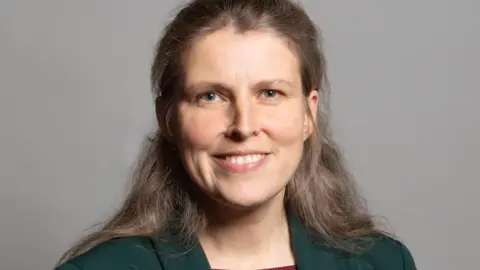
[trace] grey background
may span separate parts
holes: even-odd
[[[153,47],[170,12],[181,1],[151,0],[134,1],[92,0],[72,1],[48,0],[0,0],[0,270],[51,269],[58,256],[89,227],[113,211],[124,194],[130,164],[134,161],[140,143],[154,122],[148,79]],[[480,219],[479,215],[478,176],[480,145],[480,86],[479,82],[480,60],[479,2],[474,0],[330,1],[306,1],[307,10],[324,31],[333,90],[333,116],[337,137],[343,146],[349,163],[375,213],[387,217],[391,229],[410,247],[420,269],[474,269],[478,262]]]

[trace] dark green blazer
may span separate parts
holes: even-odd
[[[188,250],[183,246],[169,241],[159,240],[155,241],[146,237],[125,237],[108,241],[75,258],[67,261],[56,270],[153,270],[210,270],[210,266],[202,249],[198,244]],[[383,236],[377,237],[373,246],[361,254],[353,254],[312,243],[303,224],[294,218],[289,223],[293,249],[297,270],[416,270],[414,261],[407,247],[396,240]]]

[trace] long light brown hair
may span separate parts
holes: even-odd
[[[151,69],[151,77],[152,89],[155,96],[159,129],[148,139],[134,175],[131,189],[121,208],[98,230],[82,240],[63,255],[59,263],[78,255],[101,243],[113,238],[138,235],[155,237],[156,232],[175,224],[185,239],[190,238],[205,224],[205,215],[197,200],[198,192],[188,178],[173,145],[167,138],[169,123],[175,116],[171,114],[177,95],[182,92],[183,75],[182,70],[182,58],[197,39],[222,28],[231,27],[241,33],[248,31],[265,31],[276,35],[286,40],[299,59],[303,91],[306,97],[311,89],[316,89],[319,93],[319,107],[316,124],[316,129],[311,137],[306,140],[301,162],[296,172],[286,188],[285,205],[314,234],[319,235],[333,246],[346,250],[351,250],[349,240],[376,232],[373,218],[367,210],[343,161],[336,143],[332,139],[329,123],[329,90],[326,69],[326,61],[319,30],[299,4],[288,0],[194,0],[182,7],[172,21],[167,25],[158,45]]]

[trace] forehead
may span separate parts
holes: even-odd
[[[297,57],[288,43],[283,39],[271,33],[256,31],[252,31],[244,33],[239,33],[232,29],[227,28],[211,33],[200,39],[192,46],[185,59],[184,66],[186,78],[186,83],[192,83],[198,80],[210,80],[231,83],[253,82],[264,80],[283,80],[296,83],[300,83],[299,65]]]

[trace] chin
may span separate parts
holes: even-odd
[[[283,197],[284,192],[277,192],[276,194],[254,193],[245,194],[245,193],[236,192],[232,194],[221,194],[215,199],[216,203],[227,207],[232,209],[243,210],[252,210],[269,204],[274,201],[276,201],[279,196],[283,196],[282,197],[279,201],[283,202]]]
[[[243,198],[239,199],[225,198],[220,199],[222,200],[218,200],[218,203],[233,209],[243,210],[254,209],[262,206],[268,203],[268,200],[255,199]]]

